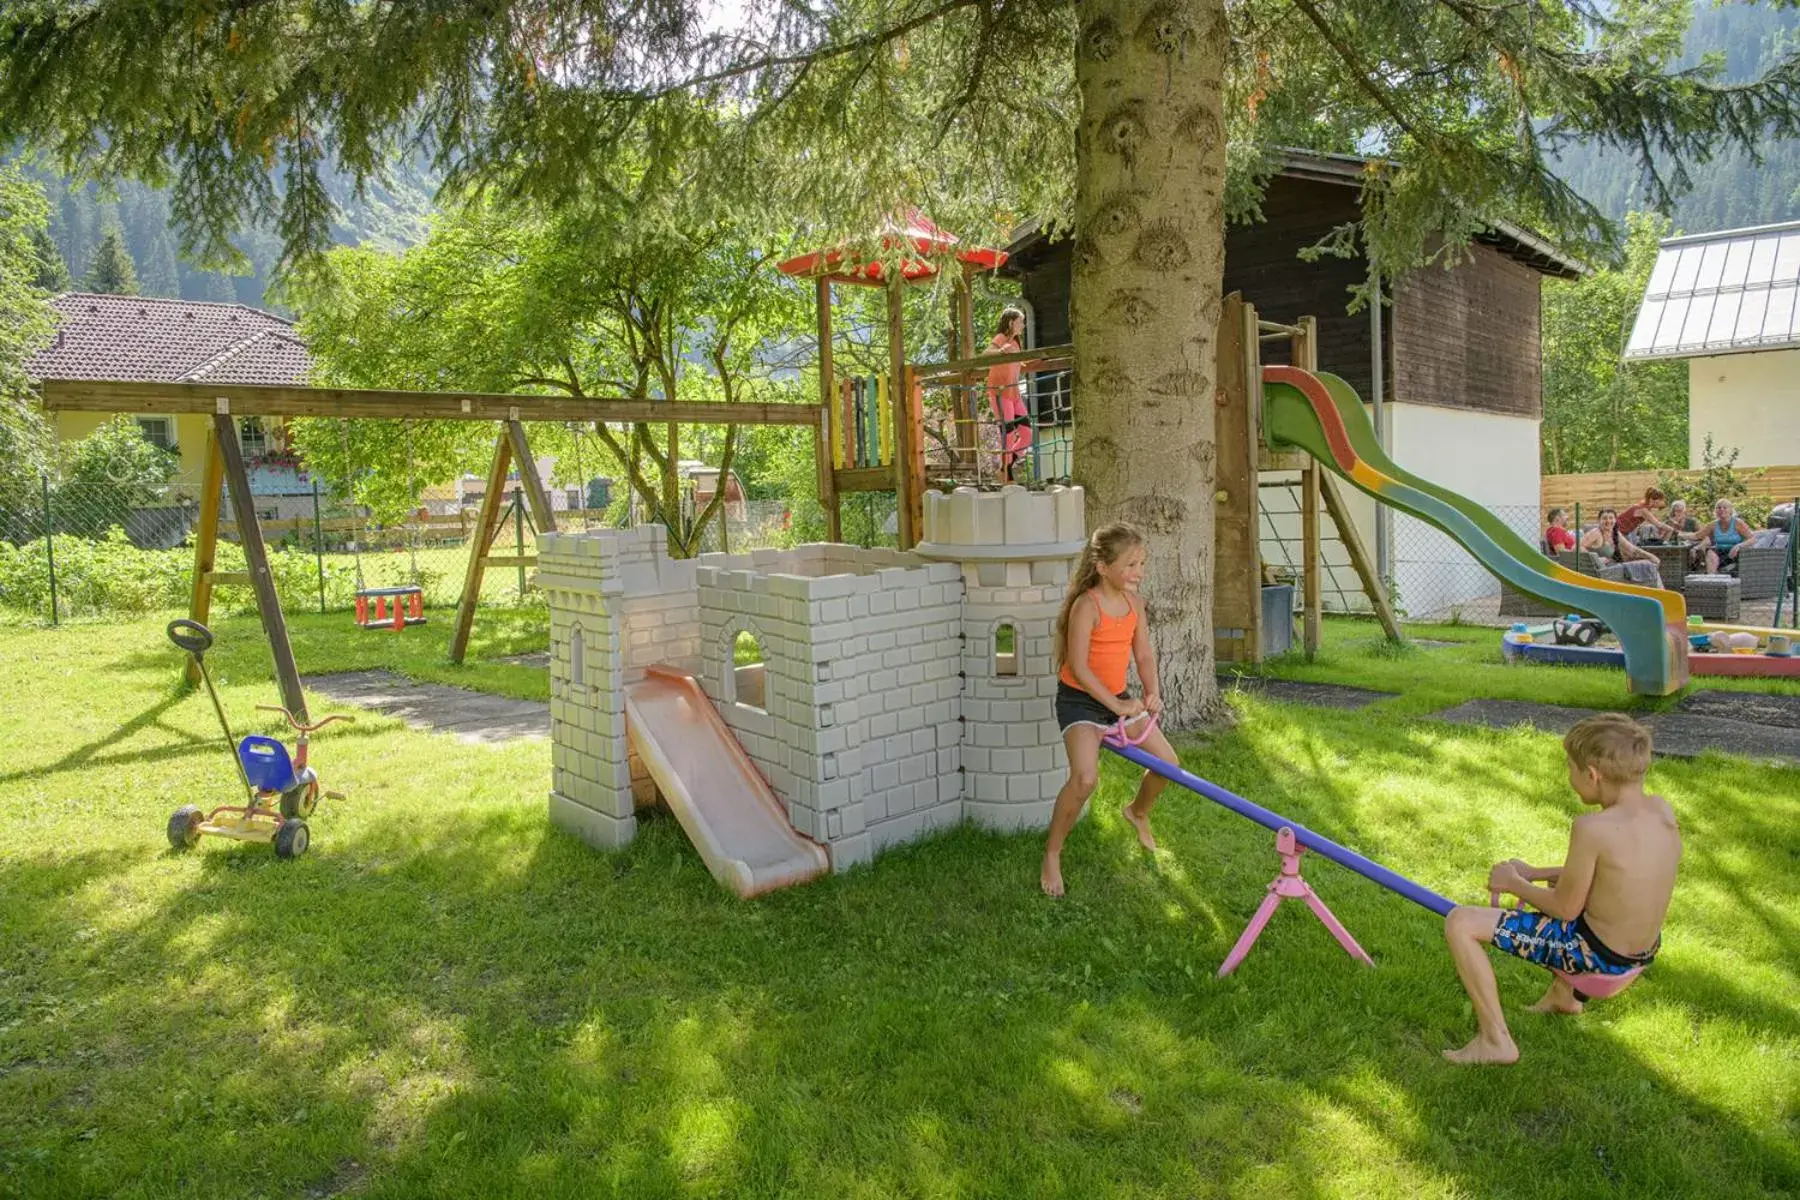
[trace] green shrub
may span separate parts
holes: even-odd
[[[58,535],[54,545],[59,615],[135,614],[187,607],[191,598],[193,549],[145,550],[134,546],[117,525],[95,538]],[[48,613],[50,582],[43,539],[19,544],[0,542],[0,607],[43,615]],[[316,607],[319,595],[319,562],[310,552],[282,548],[269,551],[270,567],[284,606]],[[325,565],[326,606],[346,609],[354,602],[355,574],[353,566],[328,560]],[[215,589],[215,610],[245,612],[254,608],[253,590],[244,584]],[[223,573],[247,570],[242,548],[234,543],[220,543],[214,567]]]
[[[1669,499],[1681,498],[1687,500],[1690,514],[1704,527],[1713,517],[1713,506],[1720,498],[1731,501],[1738,515],[1753,529],[1763,527],[1774,504],[1770,496],[1753,494],[1752,484],[1761,485],[1765,471],[1760,468],[1738,470],[1735,465],[1740,451],[1736,448],[1725,451],[1716,448],[1709,433],[1704,440],[1701,468],[1689,471],[1665,471],[1660,473],[1658,485]]]

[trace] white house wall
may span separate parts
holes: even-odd
[[[1538,419],[1421,405],[1393,404],[1387,407],[1390,423],[1389,453],[1398,466],[1490,509],[1534,544],[1540,495],[1540,423]],[[1400,607],[1415,617],[1500,591],[1498,581],[1454,540],[1423,521],[1396,512],[1393,519],[1392,569]]]
[[[1746,467],[1800,464],[1800,349],[1785,349],[1689,360],[1689,405],[1690,467],[1701,467],[1706,438],[1710,434],[1717,452],[1739,451],[1737,465]]]

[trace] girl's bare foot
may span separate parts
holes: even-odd
[[[1150,827],[1147,816],[1138,816],[1132,808],[1135,801],[1124,806],[1122,810],[1123,817],[1136,829],[1140,844],[1146,849],[1154,852],[1157,848],[1157,844]]]
[[[1528,1012],[1547,1014],[1578,1015],[1584,1011],[1584,1003],[1576,998],[1572,990],[1559,978],[1554,981],[1544,995],[1539,1001],[1528,1007]]]
[[[1520,1053],[1509,1035],[1499,1039],[1491,1039],[1479,1034],[1459,1050],[1445,1050],[1442,1055],[1449,1061],[1459,1065],[1509,1065],[1517,1062]]]
[[[1065,886],[1061,874],[1059,856],[1047,855],[1044,860],[1040,878],[1040,886],[1045,894],[1054,898],[1059,898],[1065,895]]]

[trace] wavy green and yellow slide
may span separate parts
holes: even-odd
[[[1384,454],[1358,394],[1338,376],[1286,366],[1267,366],[1263,372],[1263,428],[1271,445],[1303,449],[1331,471],[1380,501],[1431,524],[1456,540],[1492,573],[1514,587],[1557,606],[1599,618],[1613,630],[1623,649],[1631,692],[1664,696],[1681,689],[1688,681],[1686,601],[1679,593],[1602,580],[1568,569],[1530,545],[1484,507],[1405,471]]]

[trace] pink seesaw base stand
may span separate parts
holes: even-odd
[[[1281,870],[1269,884],[1263,901],[1216,973],[1221,978],[1235,970],[1247,956],[1284,899],[1302,900],[1350,956],[1372,967],[1374,962],[1301,875],[1301,858],[1304,853],[1292,829],[1284,826],[1276,833],[1276,850],[1281,859]],[[1146,712],[1132,719],[1123,719],[1102,739],[1109,745],[1138,745],[1148,738],[1157,722]]]
[[[1217,972],[1218,977],[1224,977],[1233,971],[1249,953],[1282,901],[1292,899],[1303,900],[1348,954],[1367,965],[1374,966],[1373,961],[1301,875],[1301,857],[1305,850],[1297,844],[1293,830],[1283,827],[1276,834],[1276,850],[1282,861],[1280,873],[1268,884],[1267,892],[1256,912]]]

